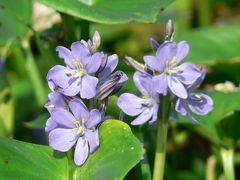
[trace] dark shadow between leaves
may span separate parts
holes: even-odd
[[[55,150],[53,152],[53,156],[58,159],[61,159],[66,157],[66,154],[64,152],[60,152]]]

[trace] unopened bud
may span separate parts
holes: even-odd
[[[174,25],[172,20],[171,19],[169,20],[168,21],[166,25],[166,40],[168,40],[172,41],[174,36]]]
[[[124,56],[126,57],[124,59],[127,65],[131,66],[136,70],[142,73],[146,73],[144,64],[142,64],[132,58],[128,56]]]
[[[101,42],[101,38],[98,32],[99,31],[95,31],[95,32],[93,36],[93,44],[97,49],[99,47]]]

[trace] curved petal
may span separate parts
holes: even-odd
[[[81,79],[79,78],[75,78],[73,82],[66,88],[61,90],[61,93],[67,96],[74,96],[78,94],[80,90],[81,86]]]
[[[61,126],[67,128],[73,128],[75,127],[73,123],[72,124],[72,120],[76,120],[74,116],[68,111],[64,109],[54,109],[51,114],[51,117],[53,121],[54,121]]]
[[[154,88],[156,92],[164,95],[165,97],[167,94],[168,86],[167,77],[166,73],[163,73],[157,76],[154,76],[153,79]]]
[[[56,122],[51,119],[51,117],[47,120],[46,124],[45,131],[46,132],[48,133],[54,129],[55,129],[60,126],[56,123]]]
[[[117,104],[124,113],[131,116],[135,116],[139,114],[144,110],[142,106],[142,101],[144,100],[132,94],[128,93],[125,93],[121,95],[118,99]]]
[[[175,76],[182,82],[187,85],[192,84],[199,78],[202,74],[201,70],[198,68],[193,64],[189,62],[186,62],[175,68],[173,69],[177,72],[173,75]]]
[[[86,121],[89,117],[89,112],[87,108],[84,103],[80,100],[75,98],[76,99],[71,100],[69,103],[69,104],[71,111],[76,119],[76,120],[81,121],[83,118]]]
[[[95,53],[94,53],[91,58],[89,62],[87,62],[85,69],[86,69],[88,74],[91,74],[97,72],[97,71],[99,68],[103,60],[104,56],[104,54],[99,52]]]
[[[102,62],[104,63],[100,66],[104,66],[100,68],[104,68],[103,71],[98,74],[99,81],[100,81],[105,78],[110,74],[113,72],[116,67],[118,63],[118,57],[116,54],[112,54],[114,55],[108,56],[107,61],[105,66],[105,62]]]
[[[166,62],[170,62],[175,56],[176,58],[177,50],[177,44],[175,42],[169,41],[165,41],[164,43],[160,45],[156,53],[156,56],[158,60],[161,65],[160,65],[162,69],[164,69],[166,65]]]
[[[90,61],[91,57],[91,55],[88,48],[82,43],[82,42],[78,41],[71,44],[72,55],[74,59],[75,60],[80,63],[85,67],[88,62]]]
[[[178,43],[177,46],[176,62],[177,64],[183,60],[187,55],[189,51],[190,47],[188,43],[186,41],[182,41]]]
[[[164,68],[161,63],[159,59],[155,56],[148,55],[143,57],[144,58],[144,62],[152,69],[160,72],[163,72]]]
[[[44,106],[50,113],[54,110],[52,109],[59,108],[68,109],[66,102],[64,98],[60,93],[56,92],[53,92],[48,95],[48,99],[45,104]]]
[[[188,100],[178,98],[178,99],[175,106],[175,110],[182,115],[184,115],[184,116],[188,113],[187,108],[187,103],[186,105],[187,101]]]
[[[60,65],[57,65],[55,66],[49,70],[49,71],[47,75],[47,79],[52,81],[53,83],[62,88],[65,88],[69,86],[69,81],[72,77],[71,78],[72,74],[72,73],[71,69],[65,67]]]
[[[180,81],[176,78],[172,76],[168,76],[167,81],[168,79],[168,86],[173,94],[174,94],[179,97],[183,99],[186,99],[188,96],[187,92],[185,88]]]
[[[152,48],[155,53],[160,45],[159,44],[155,39],[151,38],[150,39],[150,43]]]
[[[62,46],[58,46],[57,45],[56,50],[58,53],[59,58],[65,59],[64,60],[65,64],[69,67],[74,69],[74,67],[75,67],[73,63],[72,63],[74,59],[73,58],[70,50]]]
[[[197,124],[199,124],[201,123],[197,121],[191,114],[191,113],[186,114],[188,115],[191,121]]]
[[[88,150],[89,152],[88,144],[84,137],[80,137],[77,142],[74,154],[74,160],[75,164],[79,166],[83,165],[86,160],[88,156]]]
[[[94,129],[96,130],[87,130],[85,133],[85,135],[88,141],[90,149],[91,154],[92,153],[99,147],[100,141],[98,131],[98,129]]]
[[[120,73],[122,74],[122,76],[115,87],[114,88],[112,92],[109,94],[112,95],[118,92],[126,82],[128,80],[128,76],[123,72],[119,70],[115,72],[110,76],[113,77]]]
[[[199,100],[194,100],[190,98],[188,100],[188,105],[191,110],[195,113],[199,115],[205,115],[209,113],[209,112],[213,110],[213,100],[209,96],[204,94],[200,94],[200,96],[201,96]]]
[[[86,122],[86,127],[89,128],[89,129],[94,127],[98,125],[101,121],[101,114],[99,110],[95,109],[94,109],[90,111],[89,117],[87,121]]]
[[[49,145],[54,149],[59,151],[64,152],[68,151],[76,142],[77,138],[76,139],[76,135],[73,129],[68,129],[59,128],[52,130],[49,135]]]
[[[152,118],[149,122],[150,125],[154,123],[157,119],[158,118],[158,114],[159,104],[155,103],[153,107],[153,113]]]
[[[131,125],[139,125],[143,124],[151,118],[153,114],[153,108],[146,108],[136,119],[131,122]]]
[[[138,89],[143,95],[148,97],[151,93],[152,91],[153,93],[154,86],[153,88],[153,83],[152,76],[148,74],[143,74],[139,72],[135,72],[133,78],[135,84]]]
[[[95,77],[91,76],[87,74],[85,74],[82,78],[82,83],[80,93],[81,98],[85,98],[89,99],[95,96],[96,94],[96,88],[98,81],[99,80]]]

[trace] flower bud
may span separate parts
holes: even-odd
[[[95,31],[95,32],[93,36],[93,44],[97,49],[99,47],[101,42],[101,38],[98,32],[99,31]]]
[[[166,40],[168,40],[172,41],[174,36],[174,25],[172,20],[171,19],[169,20],[168,21],[166,25]]]

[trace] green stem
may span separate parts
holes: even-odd
[[[234,167],[234,163],[233,159],[234,155],[234,149],[232,148],[227,149],[223,148],[220,148],[220,151],[222,159],[223,166],[224,170],[225,180],[235,180]]]
[[[207,160],[206,171],[206,180],[216,180],[216,172],[215,174],[216,170],[216,160],[215,156],[211,155]]]
[[[202,26],[207,26],[211,24],[212,16],[212,1],[210,0],[200,0],[202,1],[198,1],[198,16],[199,26],[204,27]]]
[[[65,30],[66,39],[68,43],[72,43],[72,42],[76,41],[76,36],[75,27],[74,29],[75,25],[74,18],[71,16],[63,13],[59,14],[61,15],[63,26],[64,32]]]
[[[166,151],[167,134],[168,128],[169,107],[169,96],[161,96],[160,101],[161,99],[158,123],[157,132],[157,137],[156,148],[154,165],[153,178],[153,180],[163,180],[164,174],[165,161]]]
[[[27,41],[23,41],[22,45],[23,49],[26,59],[26,68],[28,75],[33,86],[36,97],[39,105],[41,106],[45,103],[47,96],[40,74],[40,73],[35,62],[34,57],[31,51],[31,48],[28,41],[26,40]]]
[[[81,39],[83,39],[87,41],[89,39],[90,35],[90,26],[89,21],[85,20],[81,20]]]

